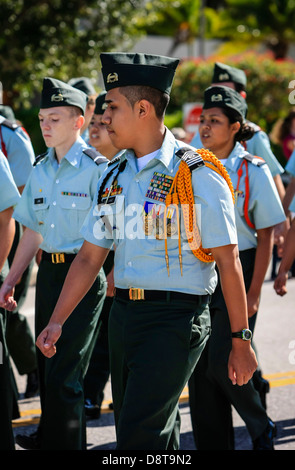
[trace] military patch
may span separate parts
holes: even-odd
[[[237,202],[237,198],[245,198],[245,195],[243,191],[241,190],[237,190],[234,192],[235,196],[235,202]]]
[[[115,202],[116,196],[121,194],[123,189],[120,185],[119,186],[116,180],[111,186],[110,188],[106,188],[103,193],[101,199],[101,203],[107,204],[111,204]]]
[[[70,192],[62,191],[61,194],[65,196],[69,196],[82,197],[88,197],[88,194],[86,193]]]
[[[165,202],[167,194],[168,194],[172,185],[173,181],[174,178],[168,175],[162,173],[156,172],[154,172],[153,177],[150,182],[146,195],[146,197],[155,200],[162,202]]]

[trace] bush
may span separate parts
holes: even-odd
[[[272,127],[278,118],[287,116],[292,106],[289,100],[290,91],[289,86],[291,80],[295,80],[295,66],[294,62],[289,60],[281,61],[275,61],[266,55],[261,55],[253,53],[246,53],[230,59],[220,57],[207,60],[193,59],[183,60],[176,71],[170,104],[169,103],[168,114],[173,113],[182,109],[182,105],[187,102],[203,102],[203,91],[210,85],[213,71],[214,63],[218,61],[225,63],[244,70],[247,76],[247,89],[248,119],[256,123],[269,133]]]

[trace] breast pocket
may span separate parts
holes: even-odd
[[[91,205],[91,199],[87,196],[83,197],[66,195],[61,195],[58,201],[58,203],[61,209],[63,219],[62,223],[68,225],[66,226],[72,229],[72,230],[79,231],[90,209]]]

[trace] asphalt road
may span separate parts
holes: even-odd
[[[270,392],[267,396],[267,406],[268,414],[276,424],[278,429],[275,445],[275,450],[295,450],[295,307],[295,278],[288,280],[288,294],[282,298],[275,294],[272,281],[265,281],[262,292],[261,303],[254,337],[260,364],[264,375],[270,382],[271,387]],[[92,420],[87,422],[87,440],[88,450],[102,450],[110,452],[115,449],[116,441],[113,414],[109,409],[108,404],[111,400],[111,392],[110,383],[108,383],[105,399],[105,409],[99,420]],[[26,376],[19,376],[14,368],[20,396],[19,405],[22,417],[14,422],[14,434],[29,434],[36,429],[40,413],[39,397],[28,399],[23,399],[26,383]],[[181,451],[191,451],[195,450],[190,419],[190,412],[187,400],[187,392],[185,389],[180,403],[181,421]],[[244,423],[234,409],[233,412],[236,446],[236,450],[252,450],[252,443]],[[34,282],[32,284],[22,313],[27,315],[33,331],[34,307]],[[15,450],[22,450],[17,444]]]

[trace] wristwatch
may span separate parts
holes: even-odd
[[[240,330],[242,331],[232,333],[232,338],[240,338],[246,341],[247,341],[251,340],[252,336],[252,334],[251,330],[247,329]]]

